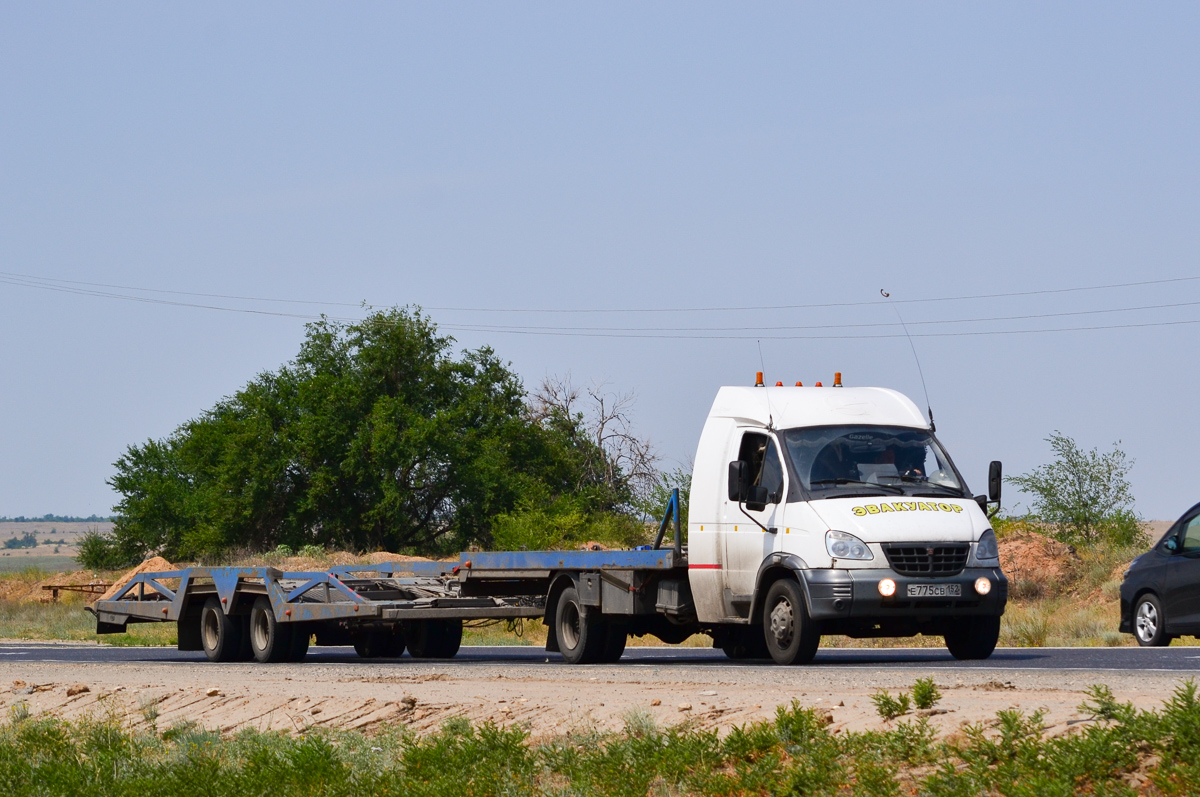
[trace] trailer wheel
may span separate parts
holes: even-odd
[[[207,599],[202,610],[200,620],[200,629],[201,643],[208,659],[213,662],[228,662],[237,661],[241,650],[242,636],[242,625],[238,617],[225,614],[218,599],[214,596]]]
[[[947,649],[956,660],[978,660],[987,659],[993,652],[998,642],[1001,622],[999,616],[992,617],[975,617],[960,622],[945,633],[944,638]]]
[[[555,614],[555,628],[561,653],[569,664],[589,664],[602,661],[608,639],[606,625],[598,612],[590,610],[582,605],[576,587],[565,588],[560,595]]]
[[[402,631],[397,626],[395,629],[379,628],[371,629],[360,635],[355,637],[353,643],[356,653],[362,658],[397,658],[401,657],[406,646],[406,638]]]
[[[288,661],[292,652],[293,630],[289,625],[278,623],[275,617],[268,598],[264,595],[255,599],[249,618],[251,645],[255,660],[261,663],[275,663]]]
[[[809,617],[800,585],[790,578],[783,578],[773,583],[768,591],[763,610],[763,629],[767,647],[773,660],[780,665],[806,664],[812,661],[820,644],[820,633],[818,625]]]
[[[462,632],[462,619],[452,619],[450,620],[417,620],[406,623],[404,627],[404,638],[410,653],[415,658],[453,658],[461,648]]]
[[[298,663],[303,661],[306,657],[311,641],[312,633],[309,627],[303,623],[298,623],[292,630],[292,638],[287,661]]]

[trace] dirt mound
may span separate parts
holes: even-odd
[[[169,571],[177,569],[175,565],[161,557],[155,556],[145,561],[119,578],[98,600],[110,600],[127,584],[136,576],[142,573]]]
[[[1080,560],[1073,548],[1043,534],[1032,531],[1021,531],[1006,536],[998,541],[1001,567],[1010,580],[1036,583],[1043,586],[1062,585],[1071,579],[1074,570]]]

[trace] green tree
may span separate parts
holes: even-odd
[[[1056,538],[1066,543],[1089,545],[1102,541],[1122,545],[1134,543],[1143,532],[1140,521],[1133,508],[1134,502],[1131,487],[1126,477],[1133,464],[1115,442],[1110,452],[1102,453],[1097,447],[1085,452],[1069,437],[1056,430],[1047,439],[1055,455],[1054,461],[1025,474],[1008,477],[1008,481],[1034,497],[1029,519],[1054,526]]]
[[[571,416],[537,417],[526,403],[521,381],[486,347],[452,356],[453,338],[439,335],[433,322],[418,311],[393,308],[349,325],[324,320],[310,325],[298,358],[276,371],[265,373],[164,439],[130,447],[118,461],[111,484],[121,495],[112,543],[126,562],[156,551],[170,558],[211,557],[233,549],[266,550],[283,544],[295,549],[308,545],[358,550],[388,549],[440,553],[491,542],[495,519],[524,507],[554,507],[569,495],[573,508],[589,516],[616,512],[629,501],[620,479],[605,481],[589,463],[604,455]]]

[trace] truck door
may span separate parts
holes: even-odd
[[[769,498],[765,506],[750,506],[729,500],[726,493],[723,505],[722,531],[724,554],[724,603],[727,616],[746,617],[749,613],[758,570],[764,558],[778,546],[778,534],[764,532],[762,527],[773,528],[781,524],[786,491],[786,479],[777,444],[770,435],[759,431],[744,431],[735,443],[736,459],[748,463],[754,485],[766,487]]]

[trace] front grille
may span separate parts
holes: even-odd
[[[969,555],[970,544],[927,543],[929,544],[884,544],[882,548],[892,569],[899,575],[917,577],[947,577],[956,575],[964,569]]]

